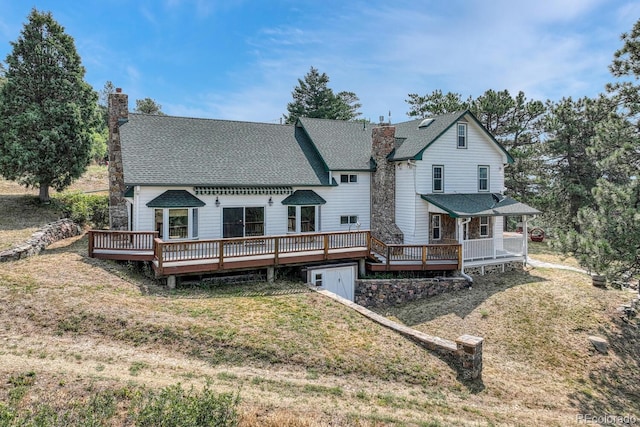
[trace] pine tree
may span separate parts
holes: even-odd
[[[329,78],[325,73],[320,73],[316,68],[311,67],[309,72],[305,75],[304,79],[298,79],[298,84],[292,93],[293,101],[287,104],[288,115],[283,115],[287,124],[295,123],[299,117],[321,118],[343,120],[352,120],[361,114],[357,110],[362,106],[358,102],[358,97],[352,92],[341,92],[336,95],[328,86]]]
[[[96,111],[97,93],[83,80],[85,71],[75,47],[73,38],[65,33],[64,28],[55,21],[50,12],[42,13],[33,8],[17,41],[11,43],[13,48],[7,59],[6,82],[0,90],[0,173],[5,178],[29,186],[40,187],[40,202],[49,203],[49,188],[52,187],[59,191],[65,188],[85,171],[90,159],[92,131],[98,117]]]

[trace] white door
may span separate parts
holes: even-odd
[[[341,267],[312,270],[313,283],[325,290],[329,291],[351,301],[354,301],[355,273],[355,267],[351,266],[347,266]]]

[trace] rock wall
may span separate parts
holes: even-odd
[[[356,280],[355,287],[355,295],[354,299],[356,304],[367,307],[385,307],[408,302],[425,298],[447,292],[468,288],[470,285],[468,281],[461,277],[453,277],[449,278],[435,278],[431,279],[427,278],[405,279],[362,279]]]
[[[108,173],[109,171],[109,217],[111,230],[128,230],[128,213],[124,196],[125,190],[123,165],[122,161],[121,144],[119,126],[128,119],[128,95],[121,93],[121,89],[117,88],[115,93],[110,94],[108,100],[109,126],[109,138],[108,142],[109,160]]]
[[[372,151],[371,155],[376,164],[376,169],[371,178],[371,222],[370,227],[373,236],[388,244],[402,244],[404,240],[403,234],[395,222],[395,164],[387,161],[387,156],[395,149],[395,126],[381,126],[372,129]]]
[[[62,219],[46,225],[36,232],[32,234],[31,238],[25,242],[13,248],[0,252],[0,262],[4,262],[18,260],[38,254],[51,244],[61,240],[82,234],[82,228],[69,219]]]

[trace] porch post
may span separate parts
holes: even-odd
[[[523,246],[524,264],[527,265],[528,259],[528,217],[525,215],[523,215],[523,237],[524,241],[523,242]]]
[[[460,270],[463,274],[464,272],[464,231],[463,229],[464,225],[464,221],[460,218],[456,218],[457,229],[458,235],[458,241],[460,245],[460,249],[459,249],[461,252],[459,257],[460,261],[459,263],[460,265]]]

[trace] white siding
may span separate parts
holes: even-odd
[[[200,239],[216,239],[222,237],[222,213],[224,207],[265,207],[265,235],[281,235],[287,233],[287,207],[281,203],[288,195],[217,195],[220,204],[219,208],[215,205],[216,195],[197,195],[206,205],[198,209],[198,226]],[[358,175],[358,182],[341,184],[333,187],[304,187],[294,188],[294,191],[303,189],[312,190],[325,199],[327,203],[319,207],[320,218],[319,231],[349,231],[349,224],[340,224],[340,216],[347,215],[357,215],[361,230],[368,230],[370,226],[370,172],[350,172]],[[193,194],[193,187],[141,187],[135,194],[133,231],[154,231],[154,209],[146,206],[147,203],[168,190],[185,190]],[[272,207],[268,205],[269,196],[273,201]],[[353,224],[350,229],[356,230]]]
[[[485,165],[490,167],[490,192],[502,192],[504,185],[504,165],[507,161],[505,154],[497,147],[475,123],[469,121],[468,126],[467,149],[457,149],[457,126],[453,126],[429,147],[423,154],[423,160],[417,162],[416,175],[417,173],[416,187],[418,194],[425,194],[432,193],[432,165],[444,165],[444,193],[478,193],[478,165]]]
[[[321,207],[321,231],[327,232],[332,231],[349,231],[349,224],[340,224],[340,216],[349,215],[357,215],[361,230],[370,230],[370,196],[371,174],[368,172],[335,172],[334,170],[333,175],[339,186],[331,187],[317,187],[309,188],[325,199],[327,203]],[[348,174],[357,174],[358,178],[357,183],[340,183],[340,174]],[[352,224],[351,230],[356,230]]]
[[[395,212],[396,224],[404,234],[404,242],[408,244],[413,243],[415,237],[416,217],[416,193],[414,177],[415,166],[409,166],[408,162],[398,162],[396,165],[396,184],[395,207]]]

